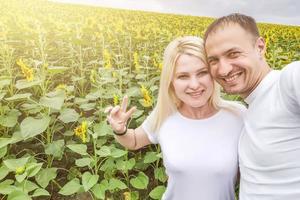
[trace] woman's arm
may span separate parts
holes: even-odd
[[[151,143],[146,133],[141,126],[135,129],[127,129],[127,122],[129,118],[131,118],[132,115],[136,109],[135,107],[131,108],[127,111],[128,96],[125,96],[122,101],[121,107],[119,106],[111,107],[106,110],[108,114],[107,116],[107,120],[111,126],[115,134],[115,139],[123,146],[131,150],[136,150],[145,146]]]
[[[135,129],[128,129],[125,135],[119,136],[115,134],[115,139],[123,146],[131,150],[136,150],[141,148],[147,145],[151,144],[151,143],[146,133],[142,128],[143,127],[139,127]]]

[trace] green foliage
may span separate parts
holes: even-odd
[[[137,128],[153,108],[158,92],[159,77],[162,65],[162,54],[167,44],[176,37],[186,35],[203,36],[206,27],[213,21],[209,18],[173,15],[92,7],[66,5],[42,0],[12,0],[1,1],[0,8],[0,183],[0,198],[10,200],[74,198],[74,196],[86,193],[92,195],[94,199],[160,199],[165,189],[167,178],[161,159],[160,147],[153,145],[138,151],[130,152],[123,148],[115,141],[111,128],[106,123],[106,115],[104,111],[107,106],[120,104],[122,98],[126,93],[129,98],[129,106],[136,106],[137,110],[129,124],[130,128]],[[275,69],[279,69],[289,62],[300,59],[300,27],[265,24],[259,24],[260,32],[266,38],[267,48],[266,60]],[[238,97],[221,94],[231,100],[242,100]]]

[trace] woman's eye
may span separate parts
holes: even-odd
[[[202,76],[208,74],[208,71],[202,71],[198,73],[198,76]]]
[[[185,79],[189,76],[183,75],[181,75],[176,78],[180,79]]]

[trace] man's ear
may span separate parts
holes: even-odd
[[[266,50],[266,44],[263,38],[261,37],[259,37],[256,42],[256,46],[258,49],[259,53],[263,56],[265,54]]]

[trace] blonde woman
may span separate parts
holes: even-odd
[[[169,178],[167,189],[163,196],[162,200],[235,200],[234,188],[237,179],[238,167],[238,140],[242,127],[242,113],[245,108],[237,103],[224,101],[220,98],[218,85],[212,80],[205,58],[203,43],[201,38],[190,36],[176,38],[167,47],[164,53],[164,60],[157,103],[153,111],[142,124],[141,126],[135,129],[127,129],[127,122],[135,110],[134,106],[127,111],[128,98],[125,96],[121,105],[107,110],[108,114],[107,119],[114,131],[116,140],[126,148],[135,150],[153,143],[160,145],[163,155],[164,165]]]

